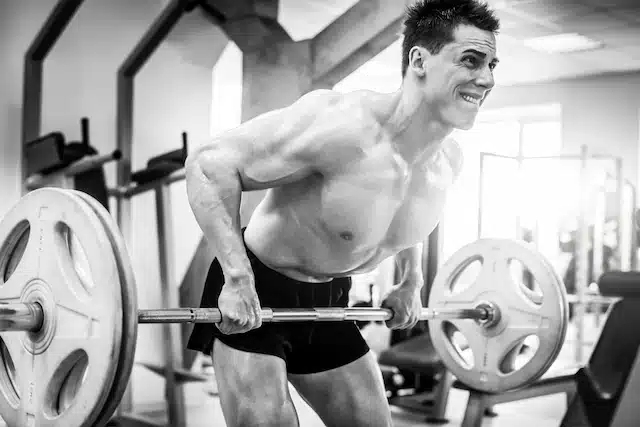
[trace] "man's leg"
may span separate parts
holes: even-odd
[[[316,412],[328,427],[336,427],[340,426],[351,427],[364,427],[391,426],[392,422],[381,373],[376,358],[371,351],[358,359],[341,367],[317,373],[305,374],[289,374],[289,379],[299,393]]]
[[[243,426],[280,426],[285,427],[298,426],[298,418],[288,388],[286,368],[284,360],[276,356],[253,353],[237,350],[223,343],[217,339],[214,344],[212,356],[223,414],[228,427]]]

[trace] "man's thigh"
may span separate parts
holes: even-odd
[[[227,425],[232,426],[298,426],[297,415],[289,393],[285,361],[281,358],[270,354],[254,353],[236,349],[217,339],[214,344],[212,355],[213,363],[222,409]]]
[[[288,379],[305,400],[317,413],[328,427],[348,426],[353,427],[364,426],[368,427],[387,426],[392,426],[391,418],[381,373],[374,353],[370,351],[358,359],[343,366],[321,372],[306,374],[289,374]]]

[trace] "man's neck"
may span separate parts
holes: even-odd
[[[412,83],[405,81],[400,89],[391,95],[391,112],[386,122],[386,126],[402,157],[411,164],[427,157],[441,146],[441,144],[452,131],[452,127],[443,123],[439,118],[418,87],[413,87]]]

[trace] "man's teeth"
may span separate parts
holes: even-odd
[[[479,105],[479,102],[480,100],[470,96],[466,95],[461,95],[462,98],[466,101],[472,103],[476,105]]]

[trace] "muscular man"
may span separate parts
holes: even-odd
[[[407,9],[402,56],[402,85],[396,92],[385,94],[363,91],[343,94],[328,90],[310,92],[288,107],[263,114],[216,138],[190,155],[187,164],[187,190],[194,215],[217,256],[210,269],[202,298],[202,307],[219,307],[223,317],[221,324],[195,325],[188,347],[212,355],[224,417],[229,426],[296,426],[299,421],[288,390],[288,380],[328,426],[388,426],[391,420],[379,367],[354,322],[296,323],[261,323],[260,307],[346,307],[351,283],[348,276],[373,270],[382,260],[395,255],[402,279],[385,297],[382,305],[395,313],[387,325],[392,328],[413,327],[421,308],[420,293],[423,281],[417,245],[426,239],[439,220],[447,190],[461,170],[460,147],[446,138],[454,128],[471,129],[481,104],[494,85],[492,72],[497,62],[494,36],[500,24],[488,7],[473,0],[420,1]],[[241,229],[239,211],[242,191],[269,189],[245,228]]]

